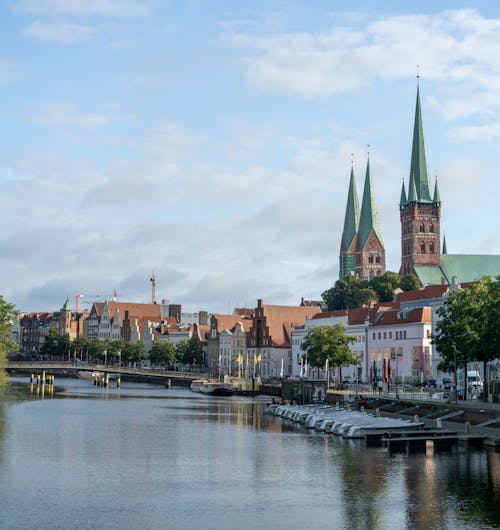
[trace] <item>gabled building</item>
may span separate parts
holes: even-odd
[[[305,321],[321,311],[318,306],[284,306],[263,304],[260,298],[254,314],[252,325],[247,335],[247,347],[250,363],[255,359],[259,362],[256,371],[264,380],[273,377],[280,377],[283,363],[283,376],[292,375],[292,328],[303,325]]]
[[[159,323],[162,319],[161,305],[157,304],[146,304],[110,301],[103,302],[95,302],[92,306],[88,319],[87,326],[87,338],[92,339],[98,339],[102,341],[106,339],[117,340],[121,338],[127,341],[136,341],[140,340],[142,332],[147,322]]]

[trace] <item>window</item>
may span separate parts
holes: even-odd
[[[421,241],[420,246],[420,250],[422,254],[425,254],[426,253],[426,249],[425,242],[423,241]]]
[[[420,231],[421,233],[425,233],[425,227],[424,223],[421,223],[420,226]]]
[[[407,338],[407,334],[406,329],[403,333],[403,338],[406,339]]]
[[[380,257],[378,254],[376,257],[376,263],[380,263],[381,262]]]
[[[378,338],[380,341],[381,337],[381,332],[378,332]]]
[[[429,231],[430,233],[434,233],[434,227],[433,223],[430,223],[429,227]]]
[[[386,339],[386,332],[383,333],[383,338]]]
[[[373,256],[369,256],[369,263],[373,263]]]
[[[373,340],[377,339],[376,338],[376,333],[373,333]]]
[[[392,332],[389,332],[389,339],[392,339]]]
[[[431,241],[429,244],[429,252],[432,254],[436,253],[435,252],[434,242]]]

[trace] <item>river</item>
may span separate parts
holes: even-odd
[[[14,378],[0,401],[0,529],[212,529],[389,529],[500,529],[500,453],[490,450],[473,450],[460,446],[447,453],[389,456],[386,449],[366,448],[362,441],[348,441],[287,424],[272,416],[264,415],[265,398],[203,396],[183,388],[122,382],[121,389],[95,387],[87,380],[58,379],[53,394],[26,383],[27,379]]]

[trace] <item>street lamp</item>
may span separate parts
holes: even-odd
[[[368,364],[369,353],[368,344],[368,338],[369,322],[369,318],[367,317],[364,322],[365,334],[365,380],[368,381],[368,369],[369,371]]]
[[[118,350],[118,360],[119,358],[118,364],[119,369],[121,366],[121,350]]]
[[[108,365],[107,364],[107,350],[104,350],[104,366]]]

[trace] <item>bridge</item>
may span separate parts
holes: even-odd
[[[5,368],[9,374],[37,374],[44,371],[48,374],[52,374],[58,377],[78,377],[80,372],[92,372],[97,371],[106,374],[119,374],[122,380],[156,383],[164,384],[170,381],[175,385],[184,386],[189,386],[193,380],[206,378],[207,374],[203,373],[172,371],[157,369],[133,368],[120,366],[78,364],[63,362],[56,362],[44,361],[42,362],[9,362]]]

